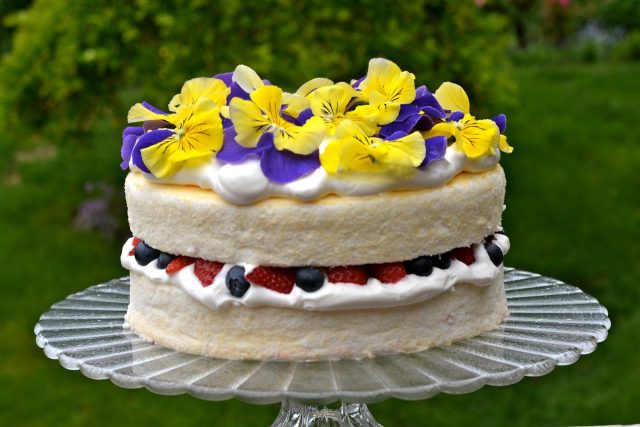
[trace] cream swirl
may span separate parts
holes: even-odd
[[[438,187],[445,184],[461,172],[482,172],[495,166],[500,161],[500,151],[496,148],[492,154],[472,159],[451,145],[443,158],[430,163],[423,169],[417,169],[415,174],[408,180],[400,180],[396,177],[371,175],[373,174],[341,176],[329,174],[321,167],[309,174],[287,184],[280,184],[269,181],[260,169],[260,161],[256,158],[250,158],[238,164],[229,164],[218,161],[214,158],[199,167],[182,169],[172,177],[160,179],[150,174],[144,174],[151,181],[164,184],[193,185],[212,190],[228,202],[241,205],[250,204],[269,197],[286,197],[308,202],[330,194],[346,196],[363,196],[372,195],[387,191]],[[134,165],[130,165],[132,169],[136,169]]]
[[[252,285],[243,297],[239,298],[232,296],[226,287],[225,280],[228,270],[235,264],[225,264],[211,285],[204,287],[194,273],[194,266],[190,265],[169,276],[164,269],[157,268],[154,261],[144,266],[140,265],[129,252],[133,248],[131,239],[124,244],[121,256],[121,264],[129,270],[143,275],[161,285],[171,285],[178,286],[197,301],[213,309],[219,309],[232,305],[240,305],[249,307],[266,306],[322,311],[375,308],[401,306],[425,301],[441,293],[454,288],[455,284],[466,283],[484,287],[493,282],[498,276],[502,267],[493,265],[482,243],[472,245],[476,262],[469,266],[458,260],[452,260],[450,268],[444,269],[434,268],[430,276],[422,277],[410,274],[396,284],[385,284],[371,277],[365,286],[345,283],[328,283],[326,279],[324,284],[317,292],[307,292],[295,286],[290,294],[282,294],[257,285]],[[495,242],[506,255],[510,246],[508,237],[497,233]],[[244,266],[246,275],[256,267],[250,264],[238,264]]]

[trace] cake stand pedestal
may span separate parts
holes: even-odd
[[[108,379],[124,389],[144,387],[155,393],[166,395],[188,393],[198,398],[209,400],[239,399],[254,404],[282,403],[282,408],[273,426],[378,426],[365,404],[392,398],[411,400],[425,399],[442,392],[459,394],[472,392],[485,385],[503,386],[518,382],[525,376],[547,375],[555,366],[573,364],[581,355],[593,352],[597,344],[606,339],[610,323],[607,310],[595,299],[577,288],[538,274],[505,268],[505,286],[510,314],[498,329],[453,344],[416,353],[384,356],[371,359],[310,362],[240,361],[216,359],[177,352],[145,341],[128,328],[124,319],[129,300],[129,280],[123,278],[90,287],[55,304],[42,316],[35,327],[36,341],[48,357],[56,359],[67,369],[80,371],[91,379]],[[342,403],[333,411],[323,406],[337,401]]]

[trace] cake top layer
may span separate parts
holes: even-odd
[[[246,204],[271,196],[281,196],[310,201],[331,193],[352,196],[376,194],[383,191],[440,186],[462,171],[478,172],[491,168],[499,161],[500,151],[511,152],[505,136],[506,118],[501,114],[489,119],[477,119],[470,113],[470,102],[464,90],[454,83],[445,82],[432,94],[424,85],[416,87],[414,75],[382,57],[370,60],[367,75],[348,84],[318,77],[305,83],[294,93],[289,93],[261,78],[249,67],[240,64],[233,72],[188,80],[168,104],[168,113],[145,102],[135,104],[129,112],[127,121],[143,125],[127,127],[123,132],[122,167],[142,172],[148,178],[158,183],[198,185],[214,191],[231,203]]]

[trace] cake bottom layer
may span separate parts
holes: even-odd
[[[157,283],[138,273],[131,272],[130,303],[127,314],[127,320],[132,330],[146,339],[163,346],[183,352],[219,358],[241,360],[316,360],[372,357],[376,355],[419,351],[479,334],[497,327],[508,314],[503,282],[503,272],[500,266],[500,273],[494,282],[484,287],[458,283],[455,288],[421,303],[391,308],[333,311],[311,311],[264,306],[251,308],[240,306],[234,306],[213,310],[194,300],[179,287]]]

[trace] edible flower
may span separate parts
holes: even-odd
[[[495,149],[499,147],[502,151],[509,152],[514,150],[507,144],[506,137],[500,134],[506,124],[506,118],[502,130],[494,120],[486,119],[479,120],[470,114],[470,103],[467,94],[459,85],[449,82],[445,82],[438,89],[434,95],[442,107],[450,112],[447,121],[435,124],[426,134],[426,138],[440,136],[453,139],[456,146],[470,158],[476,158],[486,154],[492,154]],[[502,114],[496,119],[505,119]]]
[[[311,117],[301,125],[293,123],[282,110],[283,91],[274,85],[264,85],[251,92],[249,101],[238,98],[232,99],[229,112],[233,127],[225,129],[225,143],[217,159],[230,163],[238,163],[250,156],[259,157],[261,170],[270,181],[285,184],[310,173],[319,167],[318,148],[324,137],[326,129],[324,121],[319,117]]]
[[[347,83],[341,82],[334,85],[317,88],[309,97],[310,108],[313,115],[322,118],[327,125],[327,131],[329,135],[333,135],[338,125],[345,119],[350,119],[363,129],[367,135],[372,135],[377,131],[377,127],[375,123],[368,121],[351,111],[353,107],[358,100],[358,92]]]
[[[383,125],[393,122],[398,117],[401,105],[411,103],[416,98],[415,77],[412,73],[402,70],[392,61],[382,58],[374,58],[370,60],[367,75],[362,81],[356,83],[361,95],[369,104],[356,107],[355,112],[362,118]]]
[[[225,104],[229,89],[222,80],[213,78],[197,78],[185,82],[180,93],[174,96],[169,104],[170,113],[164,112],[145,102],[136,104],[129,110],[128,122],[144,122],[143,133],[139,135],[134,126],[123,137],[128,147],[123,146],[122,155],[130,153],[132,163],[145,172],[150,173],[159,178],[171,177],[181,168],[197,165],[209,159],[219,151],[223,142],[222,124],[220,113],[221,106]],[[137,136],[135,143],[131,148],[132,134]]]
[[[333,174],[340,174],[348,172],[375,173],[385,173],[405,178],[411,175],[424,160],[426,153],[425,140],[418,131],[408,135],[401,133],[395,134],[386,140],[376,137],[368,136],[361,127],[350,120],[344,120],[338,125],[334,137],[326,146],[320,156],[320,161],[324,169]]]
[[[287,120],[281,113],[283,91],[278,87],[271,85],[261,87],[250,93],[251,101],[235,98],[230,102],[230,117],[237,134],[236,141],[242,146],[249,148],[256,147],[262,135],[266,133],[274,133],[274,145],[279,150],[287,150],[296,154],[307,155],[317,150],[325,134],[325,123],[320,117],[311,117],[303,125],[299,126]]]

